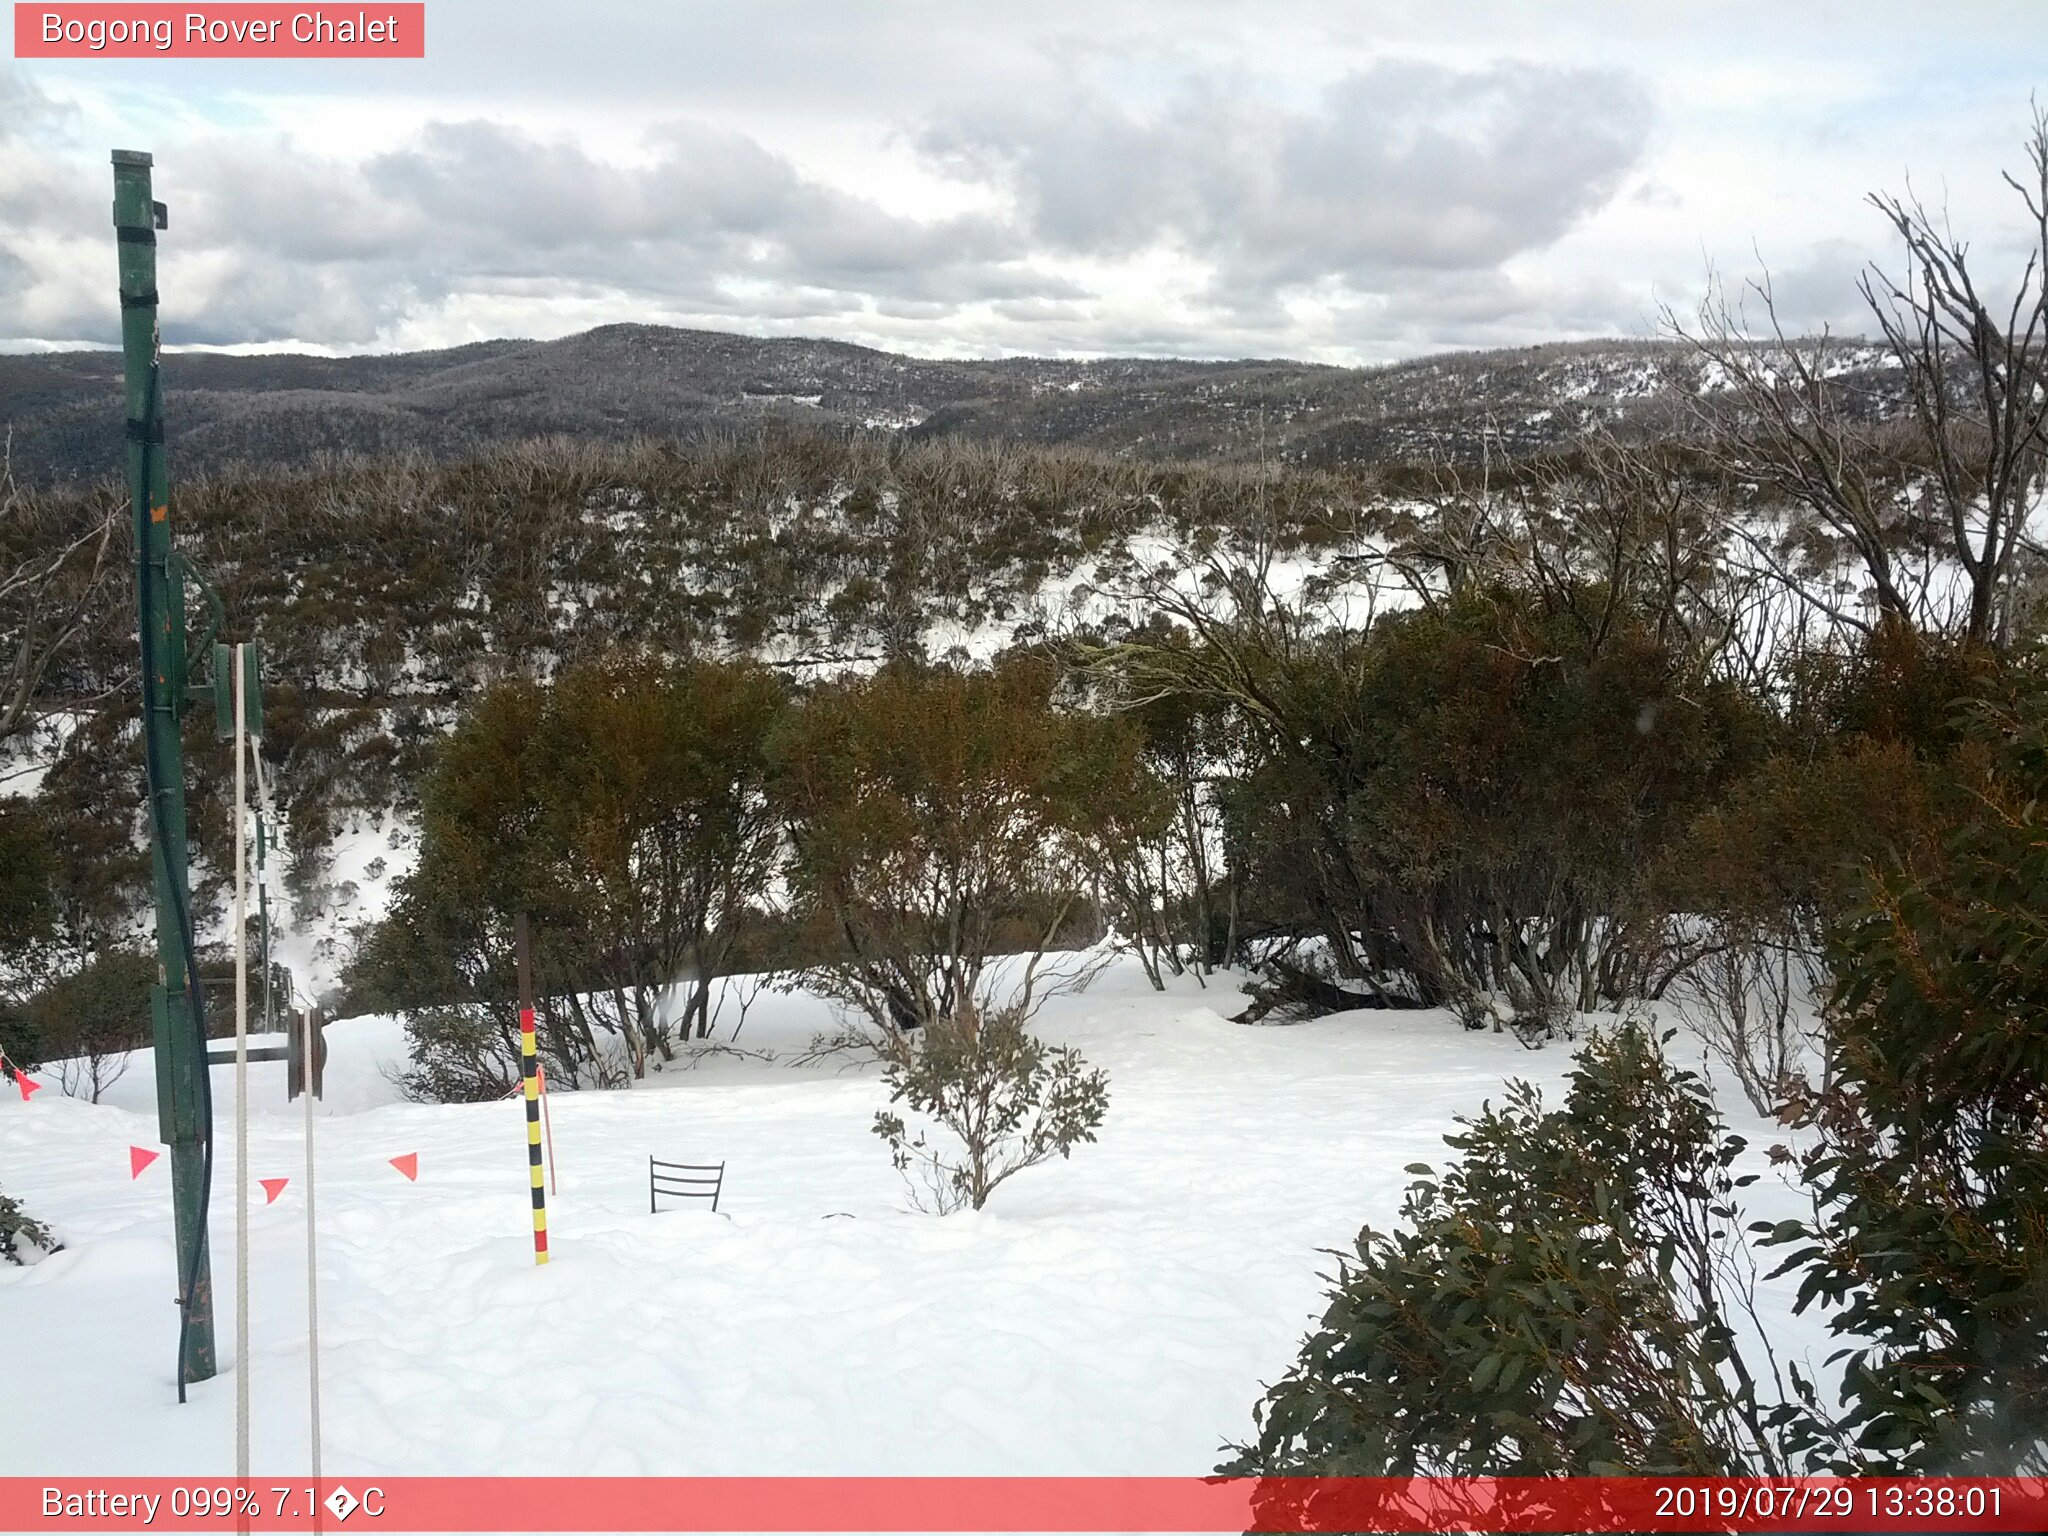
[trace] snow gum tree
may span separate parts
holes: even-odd
[[[515,679],[485,692],[439,752],[424,791],[422,861],[401,891],[397,923],[384,926],[363,970],[400,994],[387,1002],[481,1004],[501,1016],[490,1030],[450,1027],[448,1041],[465,1059],[506,1033],[509,976],[482,956],[509,957],[511,918],[522,910],[532,917],[538,966],[551,1000],[556,1051],[570,1070],[598,1067],[602,1036],[621,1036],[636,1076],[651,1053],[671,1051],[670,990],[687,985],[680,1023],[688,1033],[708,1033],[710,987],[724,971],[746,914],[765,897],[778,858],[781,828],[767,794],[766,739],[784,704],[781,684],[764,669],[746,664],[673,661],[625,652],[567,668],[550,685]],[[485,1092],[503,1070],[501,1041],[470,1072],[456,1064],[452,1077]],[[478,960],[458,976],[460,956]]]
[[[1060,947],[1090,913],[1091,889],[1104,837],[1136,820],[1166,818],[1164,798],[1139,757],[1137,737],[1119,721],[1057,710],[1052,705],[1053,668],[1026,656],[982,672],[902,667],[820,689],[801,703],[775,741],[776,794],[788,823],[791,901],[821,957],[810,978],[891,1036],[969,1012],[979,1016],[1014,1008],[1026,1017],[1048,991],[1077,985],[1090,973],[1081,952]]]
[[[1855,395],[1835,384],[1845,341],[1787,336],[1768,274],[1752,280],[1734,304],[1716,294],[1689,325],[1667,315],[1671,330],[1692,345],[1721,387],[1701,396],[1713,453],[1733,477],[1758,483],[1860,563],[1867,579],[1868,608],[1854,612],[1775,538],[1739,525],[1735,537],[1755,563],[1837,622],[1866,632],[1884,620],[1904,621],[2003,649],[2021,636],[2032,600],[2021,578],[2039,546],[2028,525],[2048,477],[2048,116],[2037,110],[2026,144],[2024,170],[2003,177],[2019,201],[2022,270],[2006,292],[1988,283],[1942,208],[1930,208],[1916,195],[1872,194],[1869,201],[1900,243],[1897,259],[1868,266],[1857,286],[1900,380],[1906,410],[1890,421],[1869,421]],[[1929,553],[1961,575],[1960,583],[1930,581],[1918,565]]]
[[[655,1016],[655,997],[663,987],[687,978],[690,986],[680,1022],[686,1035],[708,1036],[710,986],[723,971],[749,905],[763,897],[779,852],[779,826],[768,792],[766,741],[784,703],[781,685],[763,668],[716,663],[677,664],[628,657],[567,674],[558,682],[543,747],[550,770],[546,824],[554,851],[550,874],[583,898],[596,934],[608,942],[607,970],[630,995],[641,1040],[666,1052],[666,1032]]]
[[[1107,1080],[1070,1049],[1046,1047],[1025,1028],[1034,1006],[1050,992],[1084,984],[1102,958],[1099,948],[1073,948],[1108,848],[1154,837],[1169,817],[1168,795],[1143,764],[1138,736],[1122,721],[1058,711],[1050,704],[1054,672],[1042,659],[1023,656],[983,673],[901,667],[821,690],[803,703],[777,742],[780,799],[790,824],[792,897],[820,955],[811,982],[864,1016],[875,1029],[893,1104],[932,1123],[920,1129],[890,1108],[874,1123],[920,1204],[941,1212],[982,1204],[1013,1174],[1093,1139],[1107,1104]]]
[[[1734,686],[1709,674],[1702,653],[1624,594],[1600,583],[1480,584],[1421,609],[1385,614],[1362,626],[1318,623],[1279,607],[1254,576],[1228,623],[1201,617],[1190,645],[1139,635],[1099,650],[1094,662],[1114,690],[1139,703],[1176,696],[1236,709],[1253,747],[1222,795],[1245,896],[1262,928],[1321,940],[1342,975],[1360,980],[1383,1000],[1440,1004],[1479,994],[1505,995],[1515,1014],[1545,1017],[1651,989],[1663,925],[1646,877],[1658,854],[1757,749],[1758,709]]]

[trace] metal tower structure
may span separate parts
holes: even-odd
[[[158,978],[151,995],[161,1135],[170,1148],[179,1279],[178,1391],[217,1372],[207,1219],[212,1174],[212,1107],[188,868],[182,725],[186,712],[215,689],[191,687],[185,607],[188,566],[172,546],[163,424],[156,286],[156,233],[167,226],[166,207],[152,199],[152,157],[147,153],[117,150],[112,154],[125,379],[127,464],[136,564],[142,731],[154,876]],[[212,620],[197,653],[209,657],[220,616],[218,599],[200,582]]]

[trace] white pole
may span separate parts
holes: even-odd
[[[249,1189],[247,1101],[248,1042],[247,1037],[246,918],[247,896],[246,819],[246,717],[244,645],[238,642],[232,649],[235,775],[234,831],[233,835],[235,959],[237,1154],[236,1466],[238,1479],[248,1479],[251,1472],[249,1428],[250,1410],[249,1371],[250,1364],[248,1275]]]
[[[318,1034],[315,1027],[316,1011],[309,1007],[303,1015],[304,1041],[302,1051],[301,1091],[304,1104],[308,1330],[309,1352],[311,1473],[316,1485],[321,1475],[320,1387],[315,1210],[313,1085]]]

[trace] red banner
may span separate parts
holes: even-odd
[[[254,3],[180,5],[152,4],[14,4],[14,49],[16,58],[425,58],[425,3],[375,3],[366,5],[301,5]]]
[[[1557,1479],[944,1478],[358,1478],[229,1480],[0,1478],[0,1532],[45,1530],[479,1532],[1246,1532],[1982,1532],[2048,1530],[2048,1479],[1725,1479],[1668,1477]]]

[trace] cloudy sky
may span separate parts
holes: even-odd
[[[1655,332],[1660,306],[1696,304],[1710,267],[1738,280],[1765,262],[1796,321],[1859,330],[1853,282],[1859,263],[1890,251],[1865,192],[1911,187],[1945,206],[1981,261],[2001,273],[2021,247],[2023,211],[1997,174],[2019,163],[2036,88],[2048,106],[2048,17],[2041,0],[1623,3],[1138,0],[642,0],[429,0],[425,61],[0,61],[0,350],[115,340],[109,148],[150,149],[172,222],[160,250],[168,343],[328,351],[411,350],[497,336],[553,337],[620,319],[841,339],[925,355],[1265,355],[1359,364],[1446,349]]]

